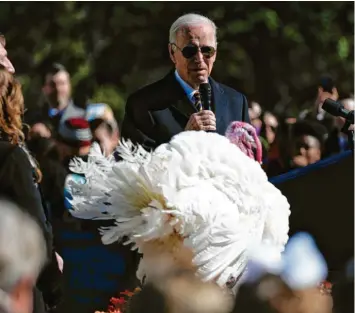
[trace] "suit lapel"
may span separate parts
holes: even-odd
[[[171,110],[182,115],[188,119],[192,114],[197,112],[197,111],[192,104],[187,98],[186,96],[184,97],[187,99],[180,99],[175,101],[171,106]]]
[[[166,81],[166,85],[164,92],[166,99],[169,104],[168,107],[174,117],[181,127],[185,127],[186,123],[187,123],[189,118],[192,114],[197,112],[197,110],[193,104],[189,100],[183,89],[175,77],[174,70],[165,77]],[[224,135],[224,131],[227,127],[226,123],[228,112],[228,107],[229,103],[228,98],[223,90],[217,82],[215,82],[210,76],[209,80],[212,90],[212,94],[214,107],[214,111],[216,116],[217,128],[217,132],[222,135]]]
[[[175,77],[174,71],[173,71],[167,75],[167,82],[170,87],[169,90],[168,96],[170,100],[170,104],[169,108],[175,116],[178,115],[182,116],[188,119],[192,114],[197,112],[197,111],[193,104],[189,100],[183,89]]]
[[[224,135],[223,131],[227,128],[226,121],[225,123],[228,112],[228,96],[227,98],[224,91],[217,82],[215,82],[210,76],[209,81],[211,85],[213,97],[214,109],[216,117],[217,128],[217,132],[222,135]]]

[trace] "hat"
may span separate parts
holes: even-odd
[[[92,103],[87,106],[86,115],[86,117],[90,124],[91,125],[95,128],[104,122],[105,123],[110,126],[111,130],[116,130],[118,127],[117,123],[114,117],[114,114],[111,108],[108,104],[102,103]]]
[[[58,136],[61,141],[71,146],[80,147],[91,146],[92,136],[89,123],[86,119],[82,118],[69,118],[61,123],[59,127]]]

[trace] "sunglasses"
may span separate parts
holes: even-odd
[[[177,49],[181,51],[182,55],[187,59],[189,59],[195,56],[200,50],[204,57],[209,58],[210,58],[215,54],[216,50],[214,47],[210,46],[205,46],[199,47],[195,45],[188,45],[181,49],[176,44],[172,43],[170,44],[173,45],[177,48]]]

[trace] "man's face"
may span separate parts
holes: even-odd
[[[43,87],[43,92],[48,101],[55,106],[62,103],[67,103],[70,97],[71,93],[71,86],[69,74],[65,71],[60,71],[54,75],[49,74],[47,75],[45,83]]]
[[[105,154],[107,156],[111,155],[118,144],[119,138],[118,132],[114,130],[111,134],[107,128],[108,127],[103,124],[102,124],[96,128],[93,133],[94,140],[99,143],[102,150]]]
[[[261,112],[262,112],[261,108],[259,104],[255,102],[252,102],[251,104],[251,108],[249,108],[249,116],[251,120],[253,120],[257,119],[261,116]]]
[[[276,132],[278,127],[278,123],[277,118],[273,115],[269,113],[266,113],[264,117],[264,121],[265,127],[266,138],[269,144],[273,143],[275,139],[276,135]]]
[[[170,45],[170,56],[181,78],[194,88],[198,88],[199,85],[208,81],[208,78],[212,70],[216,57],[216,53],[209,57],[203,54],[201,50],[202,47],[212,47],[216,49],[215,35],[212,26],[202,24],[195,26],[187,26],[179,30],[176,37],[176,48],[174,45]],[[182,51],[185,47],[190,45],[200,48],[195,55],[189,58],[184,57]],[[171,52],[173,48],[174,53]]]
[[[314,137],[309,135],[299,136],[299,137],[295,138],[293,150],[293,162],[296,167],[303,167],[315,163],[321,159],[321,152],[319,140]]]
[[[7,55],[7,51],[5,47],[5,39],[4,37],[0,35],[0,65],[2,65],[7,71],[11,73],[15,73],[15,70],[12,64]]]

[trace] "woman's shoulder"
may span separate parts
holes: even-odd
[[[19,163],[20,166],[28,166],[29,162],[28,158],[26,154],[21,147],[12,144],[7,142],[0,142],[0,157],[1,163],[6,163],[10,160],[12,164],[15,161],[20,161],[15,163]]]

